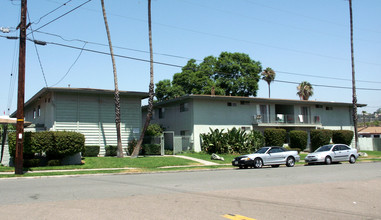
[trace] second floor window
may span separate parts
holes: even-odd
[[[159,108],[158,110],[159,114],[159,118],[164,118],[165,113],[164,115],[165,112],[165,109],[163,108]]]
[[[180,106],[180,112],[184,112],[189,110],[188,105],[188,103],[181,103]]]

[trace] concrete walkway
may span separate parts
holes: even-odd
[[[186,159],[195,161],[204,165],[218,165],[220,164],[204,160],[191,157],[180,155],[173,155],[173,157],[176,157]]]

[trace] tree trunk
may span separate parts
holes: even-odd
[[[114,56],[113,52],[113,48],[112,46],[110,33],[108,25],[106,13],[104,5],[104,0],[101,0],[103,14],[105,26],[107,34],[110,52],[112,61],[115,89],[114,100],[115,98],[115,119],[117,135],[117,157],[123,157],[123,153],[121,137],[120,122],[120,99],[118,87],[118,83],[117,74]]]
[[[359,150],[358,141],[358,136],[357,123],[358,119],[357,112],[357,98],[356,94],[355,75],[354,57],[353,38],[353,28],[352,9],[352,0],[349,0],[350,20],[350,29],[351,49],[351,53],[352,73],[352,90],[353,96],[352,94],[353,104],[353,121],[354,125],[355,141],[355,147],[358,151]]]
[[[153,61],[153,56],[152,37],[151,16],[151,0],[148,0],[148,17],[149,37],[150,58],[150,78],[149,91],[148,110],[145,122],[139,140],[134,148],[134,150],[132,154],[131,153],[131,158],[136,158],[138,155],[142,145],[145,133],[150,123],[150,122],[152,115],[153,106],[154,90],[154,82]]]

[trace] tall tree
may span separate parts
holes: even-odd
[[[103,13],[104,21],[107,34],[110,52],[113,68],[114,81],[115,89],[114,95],[115,103],[115,119],[117,135],[117,157],[123,157],[123,151],[121,138],[120,119],[120,98],[118,86],[117,72],[116,67],[114,56],[113,49],[111,41],[111,37],[107,20],[107,18],[104,4],[104,0],[101,0],[102,9]]]
[[[272,68],[268,67],[261,73],[262,75],[262,80],[266,81],[268,85],[269,97],[270,99],[270,84],[273,80],[274,81],[276,74],[274,70]]]
[[[153,61],[153,53],[152,40],[151,11],[151,0],[148,0],[148,20],[149,38],[150,58],[150,78],[149,91],[148,110],[144,126],[140,136],[139,140],[134,148],[134,150],[131,156],[131,158],[135,158],[138,156],[144,137],[146,131],[150,123],[150,122],[152,115],[153,104],[154,92],[154,82]]]
[[[303,81],[297,86],[297,90],[298,90],[297,94],[300,98],[300,100],[308,100],[313,94],[313,88],[311,84],[309,82]]]
[[[156,85],[156,98],[160,101],[173,98],[176,96],[186,94],[211,94],[220,95],[243,96],[256,96],[258,88],[259,75],[262,70],[261,63],[253,60],[246,54],[222,52],[219,57],[208,56],[198,65],[194,59],[189,60],[187,64],[182,68],[182,72],[174,74],[172,82],[168,80],[159,81]]]
[[[356,94],[355,75],[354,56],[353,37],[353,28],[352,9],[352,0],[349,0],[350,21],[350,30],[351,50],[351,54],[352,74],[352,90],[353,110],[353,120],[354,124],[355,142],[355,147],[358,151],[359,150],[358,143],[358,136],[357,123],[358,119],[357,112],[357,98]]]

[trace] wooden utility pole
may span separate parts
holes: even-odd
[[[26,26],[27,4],[27,0],[21,0],[21,19],[20,23],[18,27],[20,30],[19,60],[18,75],[18,92],[17,109],[16,140],[16,145],[15,166],[15,174],[23,174],[23,151],[24,129],[24,111],[25,77],[25,67],[26,45]]]
[[[351,53],[352,73],[352,86],[353,114],[354,131],[355,139],[355,147],[358,151],[359,150],[358,141],[358,132],[357,128],[358,128],[357,124],[358,120],[357,111],[357,98],[356,94],[355,75],[354,57],[353,38],[353,28],[352,9],[352,0],[349,0],[350,20],[350,31],[351,49]]]

